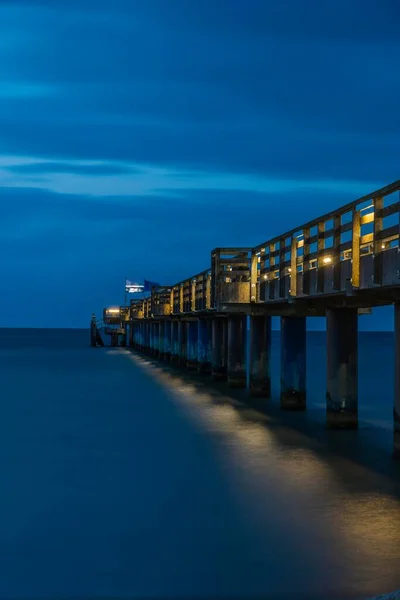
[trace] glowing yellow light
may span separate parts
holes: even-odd
[[[385,245],[386,244],[382,243],[381,248],[384,249],[385,249]]]
[[[292,270],[289,266],[288,271],[290,274]]]
[[[120,312],[120,309],[118,308],[109,308],[111,309],[107,309],[108,314],[109,313],[116,314]]]
[[[329,256],[325,256],[323,259],[323,263],[328,264],[332,262],[332,258]]]
[[[268,276],[267,275],[266,273],[263,277],[264,277],[264,280],[266,280]]]

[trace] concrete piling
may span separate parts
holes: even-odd
[[[188,370],[197,370],[198,366],[198,324],[197,320],[186,321],[186,329],[187,351],[187,366]]]
[[[227,342],[228,346],[227,355],[227,379],[229,387],[240,388],[246,388],[246,344],[247,322],[247,317],[242,315],[233,315],[228,317],[227,325],[228,329]]]
[[[255,397],[262,397],[269,398],[271,394],[270,359],[271,355],[271,317],[267,316],[252,316],[250,323],[250,380],[249,384],[250,390],[250,394]]]
[[[358,425],[358,312],[356,308],[335,308],[327,310],[327,381],[326,404],[327,427],[339,429],[356,429]]]
[[[212,322],[210,319],[200,318],[198,321],[198,369],[199,373],[206,374],[211,374],[211,360],[210,353],[212,346]]]
[[[304,410],[306,407],[306,317],[285,317],[281,317],[281,390],[280,401],[282,409],[291,410]]]
[[[186,322],[182,320],[178,320],[178,365],[181,367],[186,367],[187,359],[187,335]]]
[[[173,320],[171,323],[171,364],[177,366],[179,363],[179,352],[178,335],[178,331],[179,325],[178,320]]]
[[[216,318],[212,319],[212,376],[214,380],[226,381],[227,377],[226,342],[227,332],[227,327],[226,318]]]
[[[171,353],[171,335],[172,323],[170,320],[166,320],[165,322],[164,320],[164,353],[164,360],[168,362],[170,361]]]
[[[159,358],[159,340],[160,342],[159,329],[160,325],[158,321],[153,322],[153,351],[152,355],[156,358]]]

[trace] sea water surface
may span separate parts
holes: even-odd
[[[324,430],[325,386],[325,335],[313,332],[308,334],[308,411],[304,414],[281,413],[278,406],[279,364],[279,333],[273,334],[273,398],[260,407],[249,406],[243,393],[231,394],[224,385],[207,387],[202,379],[163,368],[124,349],[90,349],[87,330],[0,330],[0,368],[2,388],[0,408],[0,598],[152,598],[241,597],[331,599],[361,598],[400,588],[400,465],[392,459],[393,334],[360,333],[360,429],[356,432],[335,432]]]

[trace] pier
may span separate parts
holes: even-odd
[[[112,338],[114,345],[121,344],[178,367],[196,371],[235,388],[247,388],[250,395],[267,399],[270,395],[271,317],[281,317],[281,390],[280,401],[282,409],[301,411],[307,409],[306,354],[306,319],[318,316],[326,317],[327,369],[326,394],[326,426],[332,429],[354,429],[358,427],[358,316],[377,306],[394,304],[395,356],[394,407],[394,456],[400,457],[400,204],[399,200],[400,180],[392,184],[251,248],[216,248],[212,251],[208,268],[181,281],[167,286],[154,287],[147,298],[131,300],[130,306],[103,310],[104,323],[118,327]],[[92,344],[96,345],[96,323],[91,323]],[[248,362],[246,352],[247,342],[250,347]]]

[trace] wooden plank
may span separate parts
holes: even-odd
[[[371,212],[362,216],[361,217],[360,222],[361,226],[369,223],[373,222],[375,217],[375,213],[373,212]]]
[[[398,225],[394,225],[385,229],[384,229],[378,233],[376,237],[377,241],[392,237],[394,238],[398,236],[399,232],[399,228]]]
[[[390,216],[399,212],[400,205],[399,201],[394,203],[386,207],[382,207],[382,218],[384,218]]]

